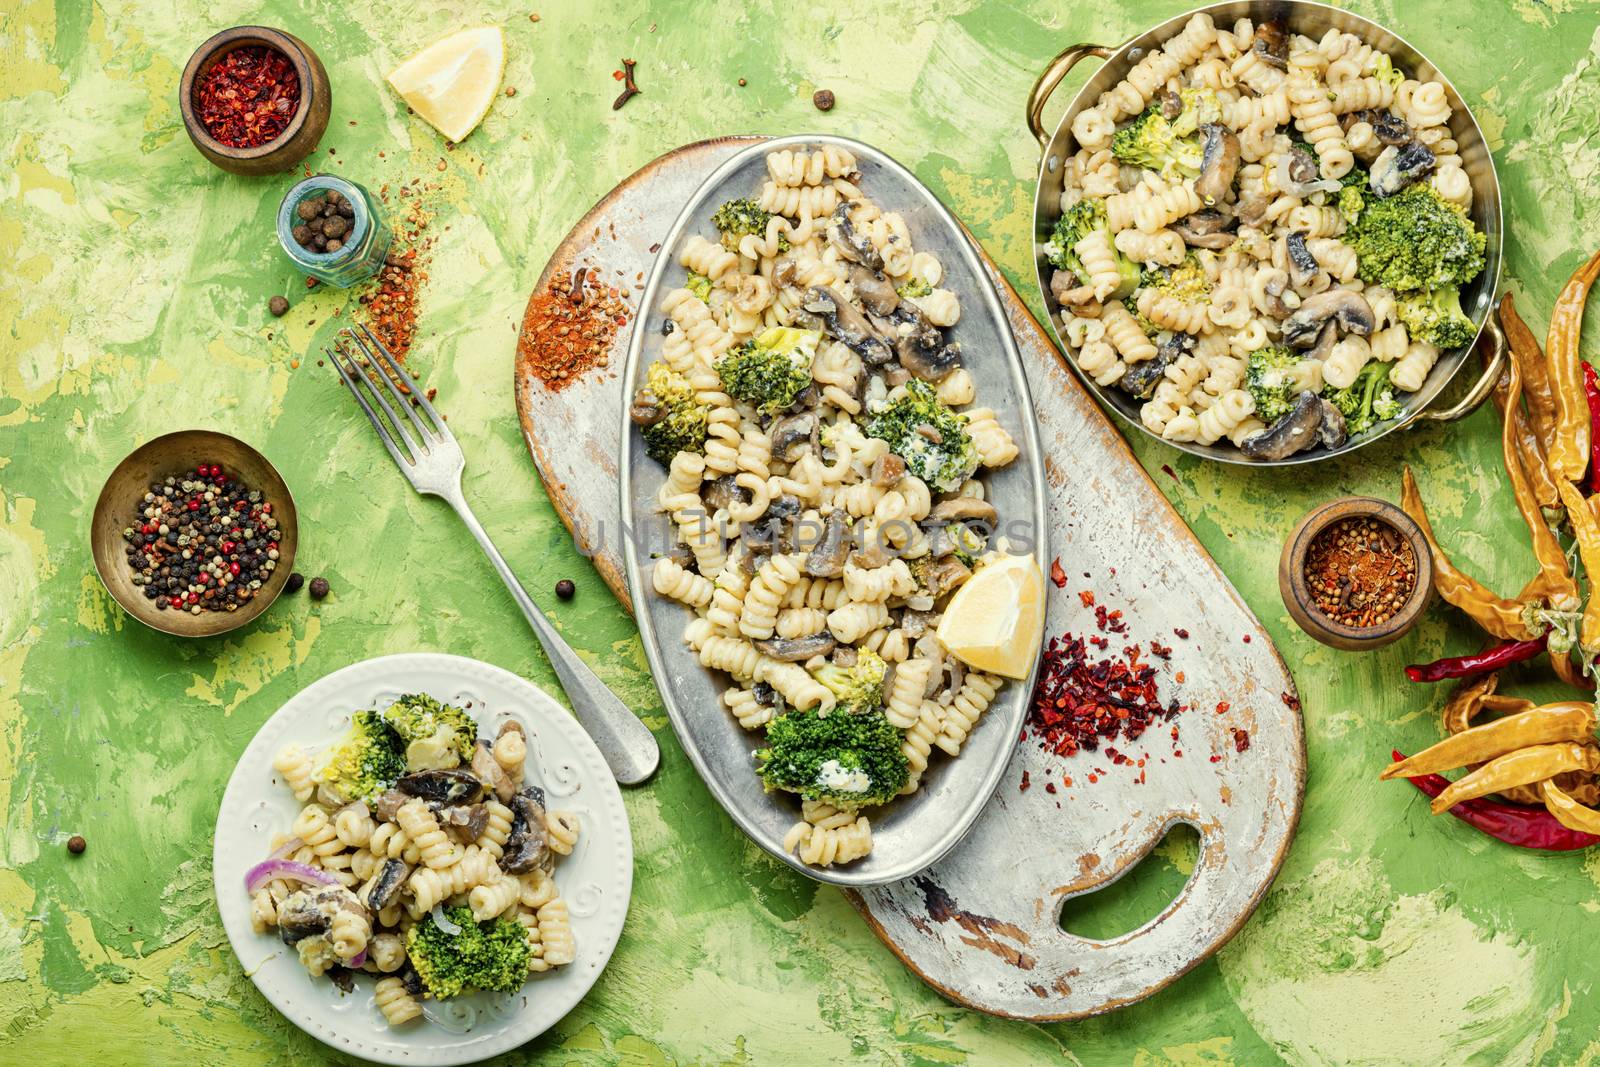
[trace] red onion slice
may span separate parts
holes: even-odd
[[[319,885],[334,885],[339,883],[332,875],[307,865],[281,859],[269,859],[249,869],[245,878],[246,891],[253,894],[261,889],[268,882],[279,879],[289,879]]]

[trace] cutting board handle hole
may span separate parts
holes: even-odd
[[[1187,822],[1176,822],[1159,843],[1114,880],[1094,890],[1068,898],[1062,903],[1058,924],[1067,933],[1090,940],[1105,941],[1118,938],[1145,925],[1166,910],[1183,889],[1195,869],[1200,841],[1199,832]]]

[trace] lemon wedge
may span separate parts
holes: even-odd
[[[939,639],[959,660],[976,669],[1019,680],[1026,678],[1036,660],[1045,618],[1045,601],[1042,571],[1032,555],[1002,556],[980,567],[950,600],[936,632]]]
[[[504,38],[499,26],[486,26],[459,31],[424,48],[387,75],[387,81],[408,105],[451,142],[462,142],[482,120],[498,92],[505,66]]]

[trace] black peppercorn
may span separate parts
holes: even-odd
[[[814,105],[818,110],[826,112],[831,110],[835,104],[835,96],[830,90],[820,89],[813,94],[813,101]]]
[[[281,295],[275,295],[270,298],[268,306],[270,313],[276,317],[280,317],[286,313],[289,308],[289,303],[285,297]]]
[[[67,847],[70,853],[75,855],[82,854],[86,848],[86,841],[84,837],[80,835],[74,835],[67,841]]]
[[[563,601],[572,599],[575,594],[575,585],[570,579],[562,579],[557,582],[555,588],[556,595]]]
[[[330,587],[328,581],[324,578],[319,576],[312,579],[309,584],[309,593],[312,598],[316,600],[322,600],[330,593]]]
[[[292,572],[289,576],[285,583],[284,590],[285,594],[295,594],[304,584],[305,580],[302,574],[298,572]]]

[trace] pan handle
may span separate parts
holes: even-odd
[[[1054,58],[1038,78],[1029,94],[1026,114],[1028,127],[1038,142],[1042,153],[1050,144],[1050,135],[1043,126],[1042,112],[1050,96],[1068,72],[1082,60],[1091,56],[1103,60],[1110,56],[1111,49],[1091,44],[1077,44],[1067,48]]]
[[[1503,331],[1495,314],[1491,312],[1485,320],[1484,333],[1489,342],[1489,351],[1482,374],[1462,400],[1447,409],[1423,412],[1412,425],[1425,421],[1451,422],[1462,418],[1472,413],[1488,398],[1504,366],[1507,356],[1507,345]]]

